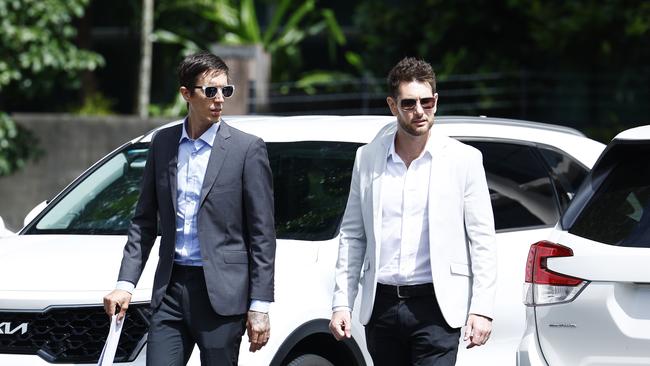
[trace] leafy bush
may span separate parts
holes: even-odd
[[[0,112],[0,176],[6,176],[23,167],[29,159],[35,158],[39,157],[42,153],[38,146],[36,137],[28,130],[16,124],[6,113]]]

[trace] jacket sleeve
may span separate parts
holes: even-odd
[[[118,277],[118,281],[127,281],[136,285],[142,273],[158,233],[158,223],[157,219],[158,209],[155,178],[155,136],[150,145],[140,188],[140,193],[135,212],[128,230],[128,238],[123,253],[123,257]]]
[[[243,176],[243,201],[246,220],[250,261],[250,300],[274,301],[274,276],[276,245],[274,214],[273,181],[266,146],[263,140],[258,138],[250,145],[246,154]]]
[[[349,195],[344,215],[342,220],[340,232],[338,256],[335,273],[335,285],[332,308],[346,307],[352,310],[354,302],[358,292],[360,279],[360,274],[364,259],[366,248],[366,237],[362,214],[361,199],[361,193],[360,166],[363,148],[362,146],[357,152],[353,169]]]
[[[496,288],[497,264],[497,252],[493,214],[487,182],[480,151],[473,149],[469,161],[464,197],[464,212],[465,228],[469,239],[472,275],[472,294],[469,312],[475,314],[493,318],[493,311]]]

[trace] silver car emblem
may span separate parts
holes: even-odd
[[[11,326],[13,325],[9,322],[4,322],[0,323],[0,335],[8,335],[17,333],[19,331],[23,334],[27,333],[29,323],[21,323],[14,327]]]
[[[560,328],[577,328],[577,326],[576,324],[564,323],[559,323],[555,324],[549,324],[549,327]]]

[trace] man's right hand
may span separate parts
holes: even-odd
[[[103,298],[104,308],[109,317],[114,315],[116,312],[116,308],[119,307],[118,320],[122,320],[124,317],[130,303],[132,295],[128,292],[124,290],[115,289]]]
[[[351,338],[351,315],[350,311],[343,310],[333,312],[331,320],[329,326],[330,331],[337,340],[341,340],[345,338]]]

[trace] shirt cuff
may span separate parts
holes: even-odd
[[[251,303],[249,310],[263,313],[267,313],[269,312],[270,304],[272,304],[268,301],[258,300],[253,299]]]
[[[132,294],[134,290],[135,286],[134,284],[128,281],[118,281],[115,287],[115,289],[123,290],[128,292]]]
[[[347,311],[351,313],[352,309],[350,307],[344,306],[335,306],[337,307],[333,307],[332,311],[334,312],[341,311]]]

